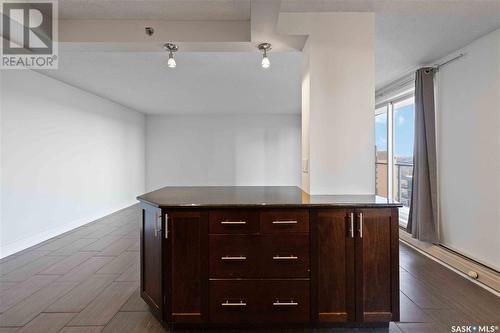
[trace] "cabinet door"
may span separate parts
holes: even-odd
[[[163,321],[163,290],[162,267],[162,236],[161,209],[147,204],[141,204],[142,213],[141,236],[140,234],[141,246],[141,296],[150,307],[156,318]]]
[[[204,211],[177,211],[173,212],[167,212],[169,224],[169,244],[171,252],[170,263],[166,263],[166,267],[170,267],[171,291],[171,322],[176,323],[199,323],[206,322],[207,318],[208,300],[208,214]]]
[[[351,222],[354,227],[354,214],[344,209],[330,209],[326,210],[311,210],[312,216],[311,232],[312,252],[311,258],[312,262],[311,270],[312,276],[312,320],[321,323],[347,322],[355,320],[354,262],[354,236],[351,232]]]
[[[385,322],[399,320],[399,284],[398,227],[398,209],[379,209],[362,209],[356,210],[357,221],[356,240],[356,288],[357,320],[365,322]]]

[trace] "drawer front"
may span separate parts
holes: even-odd
[[[257,275],[259,270],[258,264],[260,256],[261,247],[257,244],[260,242],[260,235],[209,235],[209,276],[222,278],[241,277],[253,277]]]
[[[299,323],[308,323],[310,319],[309,280],[212,280],[210,284],[210,321],[214,324],[240,324]]]
[[[209,277],[214,278],[308,278],[310,274],[309,239],[309,234],[287,234],[283,235],[209,235]]]
[[[214,234],[250,234],[259,232],[259,218],[258,211],[231,209],[226,210],[218,210],[210,211],[209,216],[209,233]]]
[[[209,314],[210,322],[214,324],[225,324],[248,323],[257,319],[252,317],[259,312],[259,305],[258,303],[259,297],[256,292],[256,282],[245,280],[216,280],[209,282]]]
[[[262,306],[261,319],[263,322],[276,323],[308,323],[310,318],[309,280],[274,280],[272,281],[264,281],[261,289],[263,302]]]
[[[309,210],[299,209],[293,210],[268,210],[260,212],[260,220],[262,233],[275,233],[292,232],[309,233]]]
[[[261,277],[274,277],[279,278],[283,277],[298,278],[308,278],[310,275],[310,255],[309,250],[310,246],[308,234],[288,234],[286,235],[265,235],[261,236],[262,254],[260,258],[260,267]]]

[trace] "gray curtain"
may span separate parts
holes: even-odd
[[[438,242],[437,209],[437,184],[436,139],[435,105],[434,92],[434,76],[435,72],[434,68],[422,68],[416,71],[415,88],[415,129],[414,152],[413,186],[407,230],[413,237],[423,241],[432,242]]]

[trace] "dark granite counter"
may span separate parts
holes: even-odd
[[[211,207],[333,207],[341,207],[368,208],[378,207],[382,208],[387,207],[401,207],[400,203],[389,201],[384,198],[373,195],[309,195],[297,187],[291,186],[231,186],[229,187],[166,187],[145,194],[137,197],[138,200],[161,208]]]

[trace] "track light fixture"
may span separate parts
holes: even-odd
[[[267,51],[271,50],[271,44],[269,43],[262,43],[258,45],[258,49],[262,51],[263,51],[263,56],[261,64],[264,69],[266,69],[270,67],[270,62],[268,57],[267,56]]]
[[[167,66],[170,68],[175,68],[176,66],[176,62],[174,58],[173,53],[178,51],[178,47],[176,44],[170,43],[166,43],[164,46],[165,50],[169,51]]]

